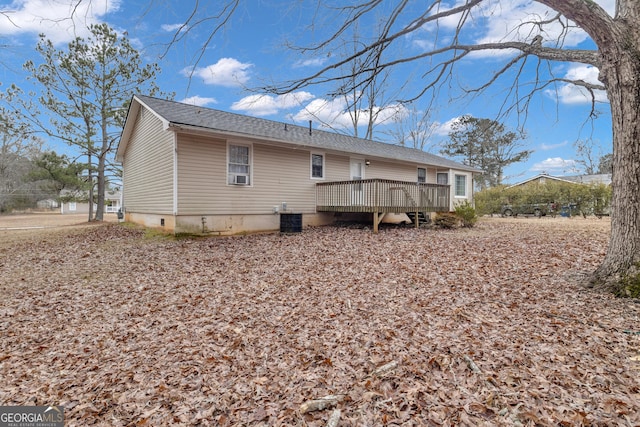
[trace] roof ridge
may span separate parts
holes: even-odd
[[[392,160],[397,160],[476,172],[481,172],[480,170],[416,148],[375,140],[371,140],[336,132],[258,117],[171,100],[163,99],[146,95],[133,95],[140,101],[170,123],[224,132],[239,133],[308,147],[314,149],[336,150],[366,156],[382,157]]]
[[[159,98],[146,95],[135,95],[140,98],[142,97],[159,101],[173,103],[195,109],[202,109],[217,112],[224,114],[232,115],[239,118],[260,121],[267,123],[277,124],[289,126],[293,126],[301,130],[306,131],[308,127],[294,123],[286,122],[259,117],[214,108],[196,105],[178,101]],[[415,148],[394,144],[376,140],[371,140],[343,133],[329,131],[318,128],[312,128],[313,132],[320,132],[329,135],[343,137],[351,139],[396,146],[402,148],[421,151]]]

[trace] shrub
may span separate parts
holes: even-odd
[[[436,227],[447,229],[451,229],[458,228],[461,224],[461,219],[456,213],[446,212],[437,213],[433,222]]]
[[[505,193],[506,186],[498,186],[496,187],[488,188],[480,191],[474,194],[474,201],[477,215],[488,215],[501,214],[502,206],[508,202],[507,196]]]
[[[470,228],[474,226],[478,219],[475,208],[467,201],[466,201],[455,206],[455,212],[456,216],[460,218],[463,227]]]
[[[608,214],[611,197],[611,188],[603,184],[584,184],[568,182],[557,182],[553,180],[547,180],[543,183],[532,182],[514,187],[501,186],[482,190],[474,195],[477,211],[481,215],[500,213],[502,205],[507,204],[515,206],[534,204],[555,204],[559,207],[572,205],[574,210],[584,215],[597,214]]]

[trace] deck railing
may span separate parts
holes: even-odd
[[[406,212],[438,212],[449,211],[449,203],[450,185],[445,185],[411,182],[381,179],[358,180],[316,183],[317,210],[332,212],[370,212],[374,213],[393,212],[397,213]]]

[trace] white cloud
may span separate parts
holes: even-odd
[[[565,140],[563,142],[555,144],[550,144],[542,143],[540,146],[540,150],[544,151],[548,151],[552,150],[566,146],[569,142]]]
[[[315,97],[310,93],[302,91],[293,93],[275,96],[269,95],[252,95],[245,97],[238,101],[232,104],[231,109],[238,111],[243,111],[250,114],[260,116],[272,115],[277,113],[281,110],[301,107],[303,103]]]
[[[304,60],[300,60],[296,61],[293,65],[294,68],[311,67],[316,67],[321,66],[327,61],[327,57],[316,57],[318,58],[313,58]]]
[[[591,94],[586,88],[571,84],[564,84],[556,91],[550,90],[544,91],[547,95],[553,98],[557,97],[562,104],[591,104],[592,100]],[[587,65],[574,65],[568,69],[563,78],[570,80],[581,80],[588,83],[602,85],[598,78],[599,74],[599,70],[595,67]],[[597,102],[608,102],[606,92],[598,89],[594,94]]]
[[[454,15],[447,16],[438,20],[438,25],[447,29],[455,31],[460,23],[461,16],[459,13]],[[434,12],[439,13],[446,11],[448,9],[453,9],[460,6],[462,6],[467,2],[464,0],[457,0],[455,3],[448,5],[445,3]]]
[[[532,166],[531,171],[536,172],[545,172],[552,175],[555,174],[563,174],[567,172],[571,172],[577,170],[577,165],[575,160],[571,160],[563,159],[560,157],[555,157],[553,158],[548,158],[541,162],[536,163]]]
[[[306,121],[311,120],[321,122],[333,127],[342,128],[347,128],[352,126],[352,121],[346,110],[346,102],[341,99],[328,100],[324,99],[315,99],[303,109],[293,116],[294,121]]]
[[[552,18],[556,16],[557,12],[537,1],[529,0],[493,0],[481,3],[481,16],[486,19],[486,34],[477,41],[481,43],[510,40],[529,41],[539,34],[543,36],[543,45],[546,41],[554,44],[562,37],[564,47],[574,47],[587,39],[589,35],[580,28],[567,28],[555,20],[550,23],[545,24],[541,33],[535,22]],[[616,0],[595,0],[603,9],[612,16],[614,16]]]
[[[354,111],[349,111],[347,101],[342,98],[336,98],[332,100],[320,99],[315,99],[291,118],[295,121],[311,121],[319,122],[321,127],[327,127],[337,129],[353,129],[353,117]],[[379,125],[386,123],[391,123],[399,116],[406,115],[406,107],[399,104],[392,104],[383,108],[379,107],[374,107],[375,123]],[[364,125],[369,122],[370,112],[365,110],[357,110],[358,118],[358,123]]]
[[[163,24],[162,26],[161,24],[161,29],[167,32],[174,32],[179,30],[181,31],[185,31],[188,27],[183,24]]]
[[[382,108],[380,107],[374,107],[376,114],[376,124],[387,124],[396,122],[409,114],[409,111],[405,105],[401,104],[391,104]]]
[[[577,65],[570,68],[566,73],[566,78],[573,80],[583,80],[589,83],[600,84],[598,79],[599,75],[599,70],[595,67],[588,65]]]
[[[591,104],[592,100],[592,97],[590,93],[587,89],[578,86],[572,85],[564,85],[559,89],[558,94],[561,103],[566,104]],[[596,95],[596,99],[601,102],[606,101],[606,96],[604,93],[601,97]]]
[[[451,132],[455,124],[459,122],[462,116],[458,116],[451,119],[443,123],[439,122],[434,122],[433,127],[433,134],[439,136],[448,136]]]
[[[215,104],[218,102],[215,98],[196,96],[198,95],[190,97],[189,97],[182,100],[181,102],[192,105],[199,106],[205,106],[211,104]]]
[[[531,0],[487,0],[473,8],[471,14],[466,19],[463,35],[472,38],[474,43],[495,43],[511,41],[531,42],[535,36],[539,35],[543,36],[543,44],[554,46],[561,38],[564,48],[570,48],[576,46],[588,39],[588,34],[582,29],[575,27],[570,28],[552,18],[556,16],[557,12],[537,1]],[[422,28],[423,32],[429,35],[422,37],[414,35],[409,36],[417,38],[411,42],[418,48],[424,50],[430,50],[435,48],[435,40],[440,46],[452,42],[446,32],[455,31],[460,24],[461,14],[440,18],[436,24],[432,23]],[[513,55],[515,51],[511,50],[489,50],[473,52],[469,56],[478,57],[492,57]],[[457,0],[449,3],[442,3],[440,8],[432,13],[437,13],[463,5],[467,1]],[[615,9],[615,0],[596,0],[606,11],[613,16]],[[536,22],[549,21],[543,25],[542,30]],[[437,38],[433,37],[436,32],[440,33]]]
[[[250,80],[249,69],[254,65],[250,63],[243,63],[233,58],[221,58],[218,62],[203,68],[197,68],[193,70],[189,69],[182,70],[184,75],[198,77],[202,79],[205,84],[229,87],[237,87],[245,85]]]
[[[482,10],[482,17],[486,19],[486,33],[478,39],[478,43],[486,43],[517,40],[522,41],[530,41],[539,33],[543,38],[543,45],[545,41],[555,43],[562,35],[565,48],[575,46],[588,38],[587,34],[581,29],[567,29],[555,20],[551,23],[545,24],[541,32],[535,23],[544,20],[549,20],[555,16],[557,12],[537,2],[530,0],[493,0],[487,3],[487,7]]]
[[[65,0],[16,0],[9,5],[0,5],[0,35],[7,36],[17,36],[23,34],[29,34],[38,35],[42,33],[56,45],[70,41],[79,36],[83,37],[89,34],[87,27],[92,24],[100,23],[102,17],[119,9],[120,0],[97,0],[87,1]]]
[[[456,14],[452,15],[446,16],[438,19],[437,24],[433,23],[428,24],[421,29],[425,31],[433,32],[437,29],[454,30],[458,27],[461,16],[460,14]],[[431,11],[431,16],[443,13],[457,7],[462,6],[467,2],[464,0],[457,0],[451,3],[443,2],[439,3],[438,7]]]

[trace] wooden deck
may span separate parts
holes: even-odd
[[[358,180],[316,183],[317,212],[349,212],[370,213],[374,214],[374,232],[378,232],[378,226],[385,213],[416,213],[417,219],[417,213],[438,212],[449,211],[450,185],[431,184],[381,179]]]

